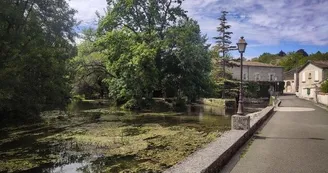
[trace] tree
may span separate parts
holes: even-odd
[[[218,47],[215,45],[209,50],[210,58],[211,56],[212,68],[211,75],[214,79],[215,82],[221,82],[225,79],[232,79],[232,75],[226,72],[225,73],[223,72],[222,63],[221,59],[219,59],[218,51]],[[235,66],[235,64],[230,62],[226,62],[225,66],[227,67],[231,67]],[[227,59],[232,59],[232,57],[230,54],[226,54]]]
[[[304,56],[300,55],[302,54],[294,53],[290,53],[282,59],[279,63],[280,66],[284,67],[286,71],[288,71],[292,69],[297,67],[298,68],[299,68],[308,61],[307,60]]]
[[[311,60],[328,60],[328,52],[324,53],[322,53],[319,51],[314,54],[311,54],[308,58]]]
[[[230,41],[232,32],[226,31],[232,26],[227,24],[227,20],[226,15],[229,13],[226,11],[222,11],[221,13],[221,17],[219,18],[220,22],[219,28],[218,26],[217,29],[217,33],[218,31],[220,36],[214,38],[216,41],[219,51],[220,52],[222,52],[222,58],[221,58],[223,69],[223,78],[225,78],[225,65],[227,60],[228,62],[226,55],[229,50],[230,45],[232,42]],[[223,87],[222,98],[224,98],[224,89]]]
[[[300,49],[295,52],[299,54],[300,54],[305,57],[308,57],[308,53],[303,49]]]
[[[168,0],[159,1],[149,0],[132,1],[128,0],[107,0],[108,7],[108,11],[105,17],[100,20],[98,31],[99,35],[109,35],[106,33],[116,30],[125,30],[119,35],[127,35],[134,39],[127,40],[127,46],[133,46],[130,42],[139,45],[153,53],[155,50],[154,57],[155,65],[158,72],[157,80],[152,80],[153,84],[150,86],[155,86],[160,90],[165,91],[162,82],[165,78],[165,74],[159,72],[165,71],[163,62],[166,52],[164,44],[165,42],[165,33],[171,25],[174,25],[179,20],[186,17],[185,11],[181,7],[182,1]],[[118,96],[117,93],[123,89],[119,87],[115,87],[118,91],[111,94]],[[129,96],[123,100],[132,99],[132,94],[128,94]],[[120,59],[117,53],[115,54],[116,58],[113,62]],[[117,50],[111,50],[116,51],[123,48],[124,47],[113,47]],[[107,41],[102,39],[102,44]],[[133,73],[133,71],[127,71],[127,73]],[[131,50],[126,52],[131,54]],[[111,81],[117,80],[115,77]],[[141,100],[141,95],[137,97]],[[132,49],[127,47],[123,49]],[[148,63],[152,64],[154,63],[150,62]],[[140,100],[136,102],[140,103]]]
[[[260,62],[269,64],[273,64],[276,65],[278,60],[279,60],[282,58],[274,54],[268,53],[263,53],[263,54],[259,56],[257,61]]]
[[[179,19],[186,18],[186,12],[181,7],[183,0],[163,0],[159,1],[151,0],[141,0],[137,1],[125,0],[107,0],[108,7],[108,11],[105,17],[102,18],[99,25],[98,32],[103,33],[107,31],[111,31],[114,29],[125,27],[133,32],[138,38],[139,32],[148,34],[148,36],[152,35],[155,32],[158,37],[163,40],[165,30],[174,23],[176,23]],[[145,38],[148,42],[153,41],[147,38]]]
[[[278,54],[278,56],[282,57],[286,56],[286,53],[285,52],[281,50]]]
[[[322,83],[320,88],[322,92],[327,93],[328,93],[328,80],[327,80]]]
[[[197,23],[187,17],[185,12],[181,7],[182,1],[168,0],[157,1],[153,0],[144,0],[138,1],[122,0],[108,1],[108,13],[100,20],[98,31],[99,37],[97,41],[97,46],[105,55],[108,61],[106,62],[107,70],[113,77],[106,79],[109,89],[109,94],[117,103],[122,104],[129,108],[139,108],[145,100],[151,99],[154,91],[161,91],[164,97],[170,92],[174,96],[179,98],[185,96],[194,98],[204,93],[203,81],[208,75],[201,77],[194,73],[189,73],[199,70],[205,74],[210,66],[202,64],[198,65],[203,62],[206,64],[207,55],[207,47],[204,42],[205,38],[200,35],[199,27]],[[189,82],[191,88],[187,88],[181,85],[193,76],[196,78]]]
[[[70,62],[72,82],[73,86],[72,87],[72,91],[74,95],[83,95],[89,98],[104,98],[106,93],[108,93],[108,89],[106,83],[105,85],[104,79],[113,76],[107,72],[106,66],[105,61],[106,63],[106,57],[102,52],[97,50],[97,48],[94,43],[96,39],[96,31],[90,28],[82,31],[84,40],[78,47],[78,52],[77,56],[71,59]]]
[[[303,52],[305,50],[297,52],[292,52],[280,60],[279,65],[284,67],[286,71],[294,68],[299,68],[303,66],[306,63],[311,60],[313,61],[322,60],[328,60],[328,52],[324,53],[318,52],[314,54],[312,54],[308,56],[304,56],[304,54],[300,52]],[[305,55],[307,55],[306,53]]]
[[[163,81],[165,88],[169,88],[173,89],[178,97],[186,96],[191,101],[195,101],[197,97],[203,96],[206,94],[210,87],[209,83],[210,79],[209,77],[211,69],[211,59],[208,50],[209,45],[206,44],[206,37],[201,35],[200,28],[196,21],[190,19],[188,20],[183,20],[179,21],[178,25],[170,28],[166,34],[168,49],[170,53],[168,53],[164,61],[165,67],[162,69],[165,69],[164,73],[165,77]]]
[[[157,84],[158,74],[155,64],[156,46],[142,42],[138,42],[138,37],[144,37],[143,33],[136,35],[130,30],[124,27],[122,30],[116,30],[109,32],[97,41],[98,46],[102,49],[107,59],[106,66],[109,73],[114,75],[111,77],[105,79],[109,88],[109,97],[116,101],[117,104],[124,103],[126,108],[133,109],[138,109],[142,104],[143,98],[151,98]]]
[[[15,1],[11,0],[2,0],[0,3],[0,77],[1,84],[0,89],[0,114],[7,117],[11,115],[15,116],[24,115],[24,117],[35,116],[43,109],[52,108],[64,107],[69,95],[69,87],[68,82],[66,60],[75,53],[75,48],[73,44],[76,34],[73,28],[77,23],[74,18],[75,11],[69,8],[68,4],[63,0],[59,1],[55,0],[39,0],[27,1],[19,0]]]

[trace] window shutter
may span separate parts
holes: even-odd
[[[305,80],[305,72],[303,72],[302,75],[302,82],[305,82],[306,78]]]
[[[319,72],[317,71],[315,71],[315,81],[319,81]]]

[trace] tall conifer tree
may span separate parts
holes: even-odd
[[[230,41],[231,37],[231,33],[232,34],[234,33],[232,32],[227,31],[231,28],[231,25],[228,25],[226,15],[229,13],[226,11],[222,11],[221,13],[221,17],[217,19],[220,21],[220,25],[217,27],[217,31],[219,34],[219,36],[214,38],[216,41],[217,45],[219,49],[219,58],[221,59],[223,71],[223,77],[225,81],[225,77],[226,79],[225,70],[226,62],[228,61],[227,54],[231,46],[229,45],[233,42]],[[224,98],[225,89],[225,85],[224,83],[222,94],[222,98]]]

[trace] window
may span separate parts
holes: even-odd
[[[312,74],[310,73],[309,72],[308,79],[312,79]]]
[[[304,84],[305,80],[305,73],[303,71],[302,76],[302,81]]]
[[[246,80],[247,80],[247,76],[246,72],[243,76],[243,79]]]
[[[258,73],[256,74],[255,75],[255,81],[259,81],[260,79],[260,74]]]
[[[315,81],[318,82],[319,80],[319,72],[317,71],[315,71]]]
[[[274,80],[274,75],[272,74],[270,74],[269,80],[272,81]]]

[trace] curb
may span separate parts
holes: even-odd
[[[212,173],[219,172],[230,160],[237,152],[251,137],[262,125],[270,116],[274,110],[275,106],[268,106],[260,112],[251,116],[251,128],[248,130],[232,130],[228,131],[221,136],[216,140],[209,144],[204,148],[197,151],[186,158],[181,162],[168,169],[163,173]],[[278,105],[282,102],[280,100],[277,105]]]

